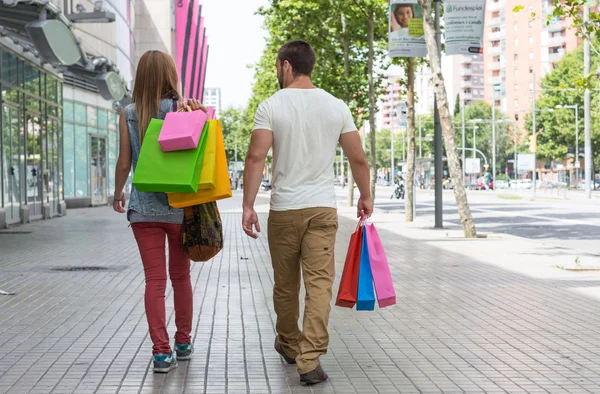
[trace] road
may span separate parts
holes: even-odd
[[[530,194],[511,194],[510,192],[472,191],[468,195],[470,205],[479,233],[503,233],[545,242],[562,247],[575,249],[600,256],[600,200],[556,200],[542,194],[532,202]],[[460,229],[460,221],[452,191],[444,191],[443,225],[448,229]],[[375,208],[387,212],[404,212],[404,200],[389,199],[393,189],[386,187],[378,188]],[[417,196],[417,217],[434,223],[434,197],[432,191],[418,191]],[[340,203],[345,202],[345,192],[338,188],[338,198]]]

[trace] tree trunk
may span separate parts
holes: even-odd
[[[445,145],[449,169],[452,179],[453,189],[464,233],[467,238],[472,238],[476,237],[476,230],[468,202],[467,196],[462,179],[462,171],[456,144],[454,131],[449,106],[448,99],[441,67],[441,60],[437,47],[432,9],[432,0],[418,0],[423,9],[425,38],[429,56],[440,119]]]
[[[414,221],[414,207],[415,201],[414,190],[416,159],[415,109],[414,105],[415,101],[414,92],[415,63],[414,58],[408,58],[407,71],[407,83],[408,87],[407,98],[407,110],[408,132],[408,142],[407,165],[405,211],[405,218],[408,223]]]
[[[371,170],[371,195],[374,202],[375,199],[375,192],[377,177],[376,139],[375,114],[375,92],[373,72],[374,54],[374,12],[372,6],[369,10],[368,29],[368,68],[369,102],[369,113],[370,135]]]
[[[346,97],[345,97],[347,104],[351,98],[347,83],[349,79],[350,74],[349,55],[349,41],[347,31],[346,18],[343,12],[341,16],[342,26],[343,39],[344,53],[344,75],[346,83],[345,86],[346,94],[345,92]],[[354,181],[352,171],[349,164],[347,169],[348,175],[348,180],[347,203],[350,208],[354,205]],[[344,178],[344,174],[342,174],[342,183]]]

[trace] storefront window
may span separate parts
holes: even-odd
[[[97,108],[90,105],[88,105],[87,108],[87,121],[88,125],[95,127],[97,126],[98,118],[97,112]]]
[[[87,124],[87,118],[86,113],[87,109],[85,105],[79,103],[75,103],[74,108],[74,112],[75,116],[74,119],[75,123]]]
[[[40,96],[40,72],[37,68],[26,62],[24,64],[24,79],[25,91],[29,94],[33,96]]]
[[[74,124],[64,123],[63,140],[64,162],[64,197],[75,197],[74,189],[75,185],[75,158],[74,135]]]
[[[60,145],[62,138],[62,126],[60,120],[62,103],[58,100],[62,87],[60,80],[32,63],[21,59],[12,53],[0,48],[0,89],[3,98],[0,138],[2,145],[0,153],[1,172],[0,177],[1,201],[7,215],[8,224],[17,223],[20,219],[20,211],[23,206],[27,205],[31,219],[42,218],[42,202],[50,202],[50,215],[58,213],[62,178],[60,171],[62,160]],[[49,79],[50,90],[47,85]]]
[[[84,126],[76,125],[74,130],[75,146],[75,197],[87,196],[89,195],[88,186],[88,174],[89,170],[88,163],[88,141],[87,128]]]
[[[108,114],[107,110],[99,109],[97,113],[98,113],[98,128],[106,130],[108,127]]]
[[[65,118],[63,118],[65,122],[73,122],[74,120],[74,112],[73,103],[69,101],[64,101],[63,105],[64,117]]]

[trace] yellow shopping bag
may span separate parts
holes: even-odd
[[[231,185],[229,179],[229,175],[226,155],[225,151],[224,142],[220,121],[216,121],[219,123],[216,129],[216,138],[215,171],[215,184],[214,188],[207,190],[199,190],[195,193],[168,193],[169,205],[175,208],[183,208],[228,198],[232,197]]]
[[[208,133],[206,137],[206,145],[203,160],[198,188],[198,190],[203,190],[212,189],[215,187],[216,175],[216,161],[217,139],[217,133],[222,133],[220,121],[214,120],[209,120]]]

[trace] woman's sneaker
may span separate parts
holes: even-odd
[[[161,373],[167,373],[173,368],[177,367],[177,358],[174,352],[171,350],[170,354],[155,354],[153,358],[154,372]]]
[[[179,360],[188,360],[192,358],[193,351],[193,347],[191,343],[181,344],[177,344],[176,342],[175,347],[177,358]]]

